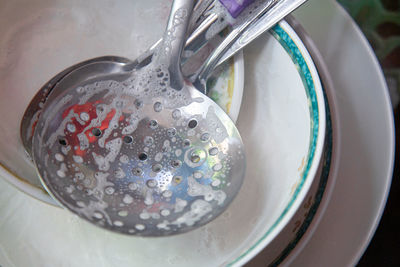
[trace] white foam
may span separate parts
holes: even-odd
[[[77,155],[74,155],[72,156],[74,161],[75,162],[79,164],[83,163],[83,158],[82,157]]]
[[[106,148],[109,152],[105,157],[101,155],[99,155],[94,152],[92,152],[93,159],[94,159],[100,171],[108,171],[110,167],[110,162],[114,162],[120,151],[122,144],[122,140],[121,138],[117,138],[110,141],[106,143]]]
[[[132,196],[128,194],[125,194],[122,201],[126,204],[130,204],[133,203],[133,199],[134,200]]]
[[[184,209],[187,205],[189,203],[185,200],[178,198],[176,198],[176,200],[174,208],[174,212],[177,213],[178,213],[184,210]]]
[[[57,154],[56,152],[55,157],[56,160],[61,162],[64,161],[64,156],[62,154],[58,153]]]
[[[212,206],[209,202],[199,199],[197,199],[192,203],[190,207],[190,208],[192,208],[174,221],[170,223],[179,227],[181,227],[182,224],[186,224],[188,226],[192,226],[204,216],[212,211]]]

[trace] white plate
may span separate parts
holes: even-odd
[[[321,217],[316,218],[303,240],[282,265],[301,266],[352,266],[356,264],[362,255],[370,241],[377,227],[385,205],[390,186],[393,169],[394,155],[394,128],[392,108],[385,81],[379,64],[369,44],[359,29],[342,7],[332,0],[311,0],[295,13],[296,18],[300,21],[315,42],[327,64],[334,84],[338,107],[339,126],[341,130],[340,162],[336,183],[331,199],[327,206],[325,214]]]

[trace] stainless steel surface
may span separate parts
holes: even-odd
[[[98,70],[98,74],[92,73],[89,80],[66,77],[53,88],[61,93],[45,102],[33,139],[33,157],[43,184],[53,197],[64,206],[81,217],[101,227],[122,233],[145,236],[162,236],[187,232],[212,220],[225,210],[240,189],[245,173],[245,156],[241,138],[233,122],[219,106],[192,86],[189,81],[184,81],[180,72],[180,56],[193,1],[175,0],[163,41],[155,52],[152,61],[132,69],[126,64],[122,72],[117,73],[106,65]],[[80,70],[72,74],[79,76]],[[83,72],[81,77],[89,77]]]
[[[203,65],[193,77],[192,79],[201,92],[206,93],[206,82],[209,76],[215,68],[218,65],[222,63],[253,40],[273,26],[283,18],[289,14],[306,1],[307,0],[274,0],[270,1],[265,1],[264,5],[259,6],[254,10],[254,14],[241,23],[237,25],[232,30],[225,38],[221,44],[213,51]]]

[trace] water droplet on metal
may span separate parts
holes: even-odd
[[[142,169],[137,167],[138,168],[133,168],[132,171],[133,175],[137,176],[141,176],[143,172]]]
[[[142,107],[143,106],[143,102],[140,100],[136,99],[134,103],[136,108],[138,109]]]
[[[110,195],[114,194],[115,190],[113,187],[106,187],[104,190],[106,194]]]
[[[174,128],[169,128],[167,131],[167,135],[170,137],[172,137],[176,135],[176,129]]]
[[[161,171],[162,167],[162,165],[160,164],[156,164],[152,166],[152,167],[153,172],[157,172],[156,173]]]
[[[165,190],[164,192],[163,190],[162,196],[166,198],[167,198],[171,197],[173,193],[171,193],[173,192],[169,190]]]
[[[177,120],[178,119],[181,117],[181,111],[179,109],[175,109],[172,113],[172,117]]]
[[[187,139],[183,141],[183,146],[185,147],[189,147],[191,144],[190,140]]]
[[[124,210],[122,210],[118,212],[118,215],[122,217],[126,217],[128,215],[128,211]]]
[[[161,112],[163,108],[162,103],[160,102],[155,102],[153,107],[155,112]]]
[[[208,133],[203,133],[200,138],[201,141],[205,142],[209,140],[210,138],[210,134]]]
[[[203,173],[200,171],[196,171],[193,173],[193,177],[197,179],[199,179],[203,177]]]
[[[218,154],[219,152],[218,148],[217,147],[213,147],[209,149],[209,154],[212,156],[214,156]]]
[[[167,216],[170,215],[170,211],[168,209],[165,209],[161,210],[160,214],[163,216]]]
[[[157,186],[157,181],[154,179],[149,179],[146,183],[146,184],[149,188],[153,188]]]
[[[171,165],[173,168],[177,168],[181,166],[182,164],[183,163],[179,160],[173,160],[171,161]]]
[[[222,165],[219,163],[218,163],[214,165],[213,168],[214,171],[218,171],[222,169]]]
[[[113,224],[118,227],[122,227],[124,225],[123,222],[119,221],[114,221]]]
[[[140,231],[145,230],[146,226],[145,228],[145,225],[141,224],[137,224],[136,223],[135,228]]]
[[[153,137],[149,136],[146,136],[144,139],[144,143],[146,146],[150,146],[153,145],[154,141]]]
[[[128,186],[129,189],[133,191],[138,189],[138,185],[135,183],[129,183]]]
[[[155,120],[150,120],[149,125],[150,128],[152,129],[156,129],[158,126],[158,122]]]
[[[89,114],[85,112],[82,112],[79,117],[84,121],[88,121],[90,118]]]

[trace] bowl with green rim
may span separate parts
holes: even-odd
[[[36,252],[20,258],[7,253],[8,260],[18,265],[29,263],[55,265],[66,261],[72,266],[130,266],[134,263],[141,266],[226,266],[239,266],[252,257],[278,237],[304,203],[311,189],[321,162],[325,140],[326,126],[325,101],[317,70],[305,46],[292,28],[283,21],[267,33],[261,36],[244,50],[243,68],[233,68],[245,75],[239,82],[244,84],[243,95],[238,102],[231,100],[230,108],[240,110],[237,121],[246,149],[248,167],[244,183],[238,195],[227,210],[214,221],[194,231],[177,236],[158,238],[138,238],[111,233],[93,226],[58,208],[28,198],[20,199],[24,204],[13,210],[14,215],[25,219],[18,224],[6,223],[5,231],[11,234],[23,228],[26,234],[13,240],[10,248],[28,240]],[[37,89],[51,77],[54,70],[60,70],[81,60],[97,56],[96,49],[104,54],[115,54],[133,58],[158,39],[164,24],[156,25],[153,20],[168,14],[168,3],[155,0],[139,1],[120,0],[116,3],[105,0],[69,1],[56,0],[51,3],[39,0],[34,5],[27,0],[0,3],[0,31],[3,37],[0,43],[0,94],[4,100],[0,106],[2,113],[13,118],[1,123],[0,163],[16,173],[30,164],[29,159],[18,158],[24,150],[13,138],[18,138],[20,119],[26,106]],[[57,45],[66,45],[55,49],[46,57],[55,61],[35,61]],[[4,198],[5,203],[0,208],[0,213],[17,205]],[[118,34],[130,37],[131,42],[121,43]],[[65,39],[57,43],[55,37],[60,38],[60,33]],[[112,49],[124,49],[129,53],[125,54]],[[68,46],[72,50],[67,54],[63,53]],[[108,31],[111,35],[103,36],[104,31]],[[86,48],[92,37],[94,42]]]

